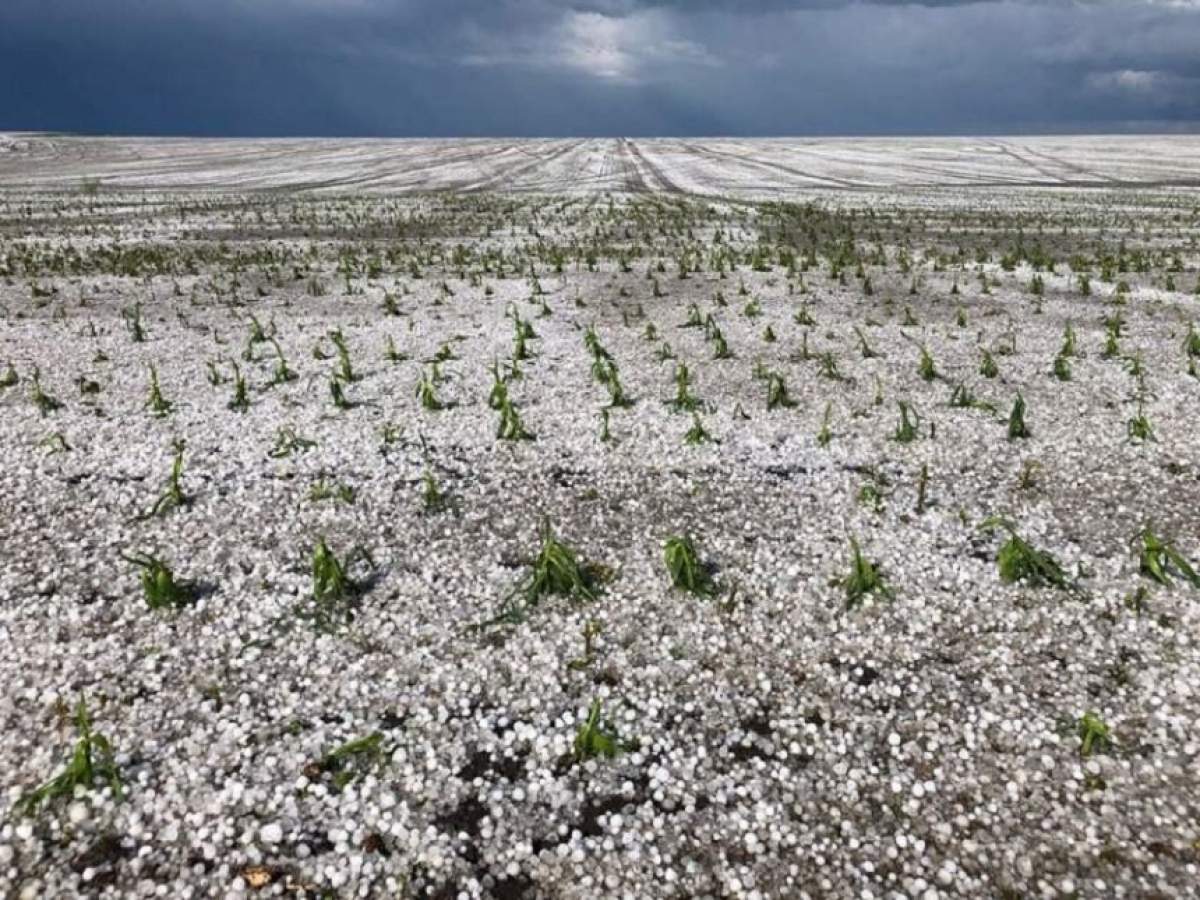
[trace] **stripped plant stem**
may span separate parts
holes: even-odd
[[[996,378],[999,374],[999,369],[992,355],[988,350],[983,350],[979,371],[981,375],[987,378]]]
[[[31,393],[32,400],[42,416],[61,409],[63,405],[59,400],[45,392],[42,387],[40,377],[40,369],[35,366],[32,371],[31,380],[32,384]]]
[[[915,441],[919,436],[918,427],[920,419],[915,410],[907,403],[903,401],[897,401],[900,414],[900,422],[893,435],[893,439],[900,443],[909,443]]]
[[[583,656],[568,661],[567,668],[571,671],[580,671],[586,669],[595,659],[594,639],[603,631],[602,623],[595,619],[588,619],[584,624],[582,631],[584,645]]]
[[[847,610],[859,605],[868,594],[877,594],[889,600],[894,599],[894,594],[882,577],[876,565],[864,556],[856,538],[850,537],[851,552],[850,571],[840,582],[845,589]]]
[[[693,421],[691,426],[684,436],[684,442],[689,445],[697,445],[705,443],[713,442],[713,437],[707,430],[700,418],[698,413],[693,412]]]
[[[595,698],[591,704],[588,717],[576,735],[573,744],[573,755],[577,761],[584,761],[597,757],[612,759],[621,751],[622,747],[617,734],[611,725],[601,722],[601,701]]]
[[[234,396],[228,405],[229,409],[239,412],[244,412],[249,409],[250,404],[248,395],[247,386],[245,379],[236,363],[232,363],[234,370]]]
[[[450,507],[451,499],[450,494],[440,488],[431,469],[427,467],[422,475],[422,504],[426,514],[435,514],[441,512]]]
[[[832,401],[828,401],[826,405],[822,420],[822,424],[817,436],[817,444],[822,447],[827,447],[831,441],[833,436],[830,426],[832,411]]]
[[[918,373],[922,380],[929,382],[938,377],[938,373],[935,366],[934,361],[927,348],[923,345],[920,348],[920,356],[918,366]]]
[[[141,304],[136,302],[133,306],[123,309],[121,313],[122,317],[125,321],[130,334],[131,340],[135,343],[140,343],[145,341],[146,335],[141,318]]]
[[[708,567],[701,563],[694,544],[688,536],[676,536],[669,537],[664,546],[664,559],[674,588],[702,597],[711,597],[718,591],[712,578]]]
[[[685,364],[680,363],[675,367],[674,379],[676,387],[676,395],[669,403],[675,412],[694,411],[701,405],[699,400],[690,392],[691,382],[690,372]]]
[[[174,454],[171,471],[166,488],[143,518],[150,518],[164,514],[173,509],[180,509],[190,505],[191,498],[182,491],[181,480],[183,465],[183,456],[186,444],[183,440],[177,438],[172,445]]]
[[[437,411],[445,408],[437,396],[432,378],[427,373],[422,373],[422,377],[417,386],[416,393],[422,407],[423,408],[430,411]]]
[[[344,337],[340,329],[335,329],[329,333],[329,338],[334,345],[338,358],[337,377],[347,383],[352,383],[358,379],[353,369],[351,362],[349,350]]]
[[[1030,431],[1025,421],[1026,404],[1021,393],[1018,393],[1009,416],[1007,430],[1008,440],[1023,439],[1030,437]]]
[[[270,341],[276,353],[276,362],[272,378],[271,385],[278,385],[285,384],[296,379],[298,377],[296,373],[289,368],[287,361],[281,348],[276,338],[270,337]]]
[[[342,410],[347,410],[352,409],[355,405],[346,396],[342,384],[342,380],[336,372],[330,375],[329,383],[330,395],[335,408]]]
[[[518,408],[506,395],[500,408],[500,419],[497,429],[497,438],[504,440],[533,440],[535,435],[527,430],[520,416]]]
[[[162,417],[170,414],[173,404],[165,399],[162,394],[155,365],[151,364],[149,368],[150,376],[150,384],[149,395],[146,406],[154,415]]]
[[[767,380],[767,410],[793,407],[794,403],[789,396],[784,378],[776,373],[771,373]]]

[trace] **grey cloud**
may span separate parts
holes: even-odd
[[[991,0],[976,2],[717,0],[256,0],[48,0],[5,0],[0,5],[0,129],[38,128],[169,133],[322,134],[887,133],[1111,130],[1153,118],[1164,128],[1195,128],[1200,120],[1200,5],[1177,0],[1114,2]]]

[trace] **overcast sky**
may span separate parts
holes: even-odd
[[[0,0],[0,130],[59,130],[105,133],[225,135],[765,135],[1142,131],[1200,131],[1200,0],[984,0],[980,2],[868,0],[413,0]]]

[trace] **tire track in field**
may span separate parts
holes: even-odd
[[[650,193],[651,191],[629,149],[627,140],[622,138],[616,141],[617,162],[619,166],[621,179],[624,190],[631,193]]]
[[[1094,170],[1042,151],[1038,151],[1027,145],[1021,145],[1021,150],[1024,154],[1050,162],[1067,170],[1094,180],[1100,180],[1115,184],[1119,183],[1117,179]]]
[[[668,177],[662,169],[656,164],[647,159],[635,142],[626,138],[622,138],[623,151],[629,154],[628,158],[636,170],[636,176],[641,192],[650,193],[663,193],[684,194],[688,193]],[[650,179],[645,176],[648,172]]]
[[[600,172],[592,172],[592,165],[597,156],[596,150],[597,144],[593,139],[580,141],[562,151],[544,159],[541,172],[508,186],[507,190],[523,193],[573,193],[581,191],[600,193],[607,191],[611,177],[611,153],[606,151],[600,154]]]
[[[441,145],[423,157],[417,157],[414,163],[412,155],[392,153],[380,160],[373,168],[385,167],[385,171],[366,177],[362,175],[351,175],[319,183],[304,185],[305,189],[325,189],[347,187],[364,187],[393,179],[398,176],[409,177],[420,173],[440,170],[465,164],[481,164],[486,160],[515,151],[524,152],[517,144],[506,144],[478,145],[472,144],[457,148]],[[391,189],[404,193],[438,190],[464,191],[478,179],[460,179],[434,188],[419,184],[396,184]]]
[[[722,151],[697,143],[687,142],[682,145],[695,155],[705,155],[724,160],[732,160],[745,166],[756,166],[820,182],[810,186],[815,187],[830,186],[848,188],[862,187],[859,183],[827,175],[822,175],[756,157],[738,154],[731,151]]]
[[[535,172],[565,155],[575,151],[586,142],[582,140],[577,140],[556,148],[547,153],[540,153],[531,150],[526,154],[534,158],[524,163],[519,162],[461,190],[470,193],[484,192],[495,189],[499,185],[508,182],[508,187],[511,189],[515,180],[526,173]]]
[[[1044,178],[1066,186],[1078,183],[1064,177],[1063,170],[1086,176],[1091,180],[1101,180],[1112,183],[1113,179],[1075,164],[1071,164],[1044,153],[1040,153],[1027,146],[1020,147],[1020,152],[1010,144],[996,141],[989,144],[1003,155],[1036,172]],[[1056,165],[1057,169],[1047,167],[1047,162]]]
[[[1010,146],[1001,142],[991,142],[990,146],[994,147],[1001,155],[1018,163],[1022,166],[1031,169],[1045,178],[1063,182],[1062,175],[1057,171],[1052,171],[1033,159],[1028,159],[1019,154]]]

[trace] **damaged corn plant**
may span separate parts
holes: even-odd
[[[18,798],[16,809],[20,815],[33,816],[42,808],[57,800],[76,797],[77,793],[94,790],[98,783],[103,783],[117,801],[123,799],[123,785],[112,745],[105,735],[94,730],[85,699],[81,696],[76,706],[73,719],[78,738],[68,763],[58,775]]]
[[[557,538],[548,519],[544,519],[540,528],[540,545],[526,575],[518,581],[501,602],[497,615],[483,624],[484,626],[498,624],[519,624],[548,597],[563,597],[577,601],[596,600],[605,571],[597,565],[581,563],[575,551]]]

